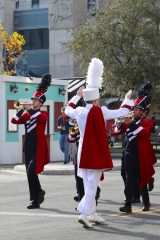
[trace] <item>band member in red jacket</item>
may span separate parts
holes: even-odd
[[[25,128],[25,137],[24,148],[25,160],[26,170],[28,181],[30,196],[30,204],[26,207],[29,209],[39,208],[41,203],[44,201],[45,190],[42,190],[38,176],[39,173],[43,172],[45,165],[49,163],[49,157],[45,133],[46,124],[48,120],[48,112],[40,110],[41,106],[43,105],[46,100],[45,94],[49,85],[51,81],[51,74],[47,74],[43,76],[42,80],[32,98],[32,109],[30,104],[24,104],[22,109],[17,113],[15,117],[12,118],[12,124],[24,124]]]
[[[144,120],[142,118],[143,113],[150,104],[151,99],[151,95],[149,93],[149,89],[152,87],[148,84],[146,84],[143,90],[148,89],[148,92],[144,91],[144,94],[139,96],[140,97],[136,99],[135,103],[132,122],[129,124],[123,124],[119,130],[119,133],[125,133],[125,140],[124,161],[124,165],[126,176],[125,184],[125,188],[124,192],[126,197],[126,201],[124,206],[120,208],[121,212],[131,213],[132,211],[131,205],[134,194],[137,189],[140,189],[144,206],[142,211],[150,211],[150,203],[148,191],[147,186],[151,180],[151,179],[155,172],[153,166],[156,161],[155,152],[154,154],[153,148],[150,141],[150,133],[151,129],[149,124]]]

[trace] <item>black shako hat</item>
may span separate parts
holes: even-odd
[[[152,92],[153,88],[151,84],[152,83],[147,82],[144,86],[141,86],[139,91],[138,93],[138,97],[134,102],[134,107],[138,108],[144,111],[145,111],[145,109],[149,108],[149,107],[151,104],[152,96]]]
[[[46,74],[42,76],[42,78],[41,82],[38,86],[37,89],[34,93],[32,99],[31,97],[32,101],[34,99],[39,99],[42,103],[43,105],[46,100],[46,98],[45,93],[47,92],[49,85],[50,87],[51,79],[51,75],[48,73],[46,73]]]

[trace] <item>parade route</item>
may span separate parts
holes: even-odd
[[[142,212],[142,204],[133,204],[133,214],[124,214],[119,212],[119,207],[122,206],[122,201],[124,200],[123,187],[123,183],[118,169],[115,171],[105,172],[105,178],[101,185],[101,195],[97,209],[97,212],[105,219],[105,223],[102,225],[94,225],[94,228],[88,230],[83,228],[78,222],[79,213],[75,209],[77,203],[72,198],[76,195],[74,175],[40,175],[40,178],[42,185],[46,192],[45,201],[39,209],[28,210],[26,207],[28,203],[28,189],[26,176],[24,172],[19,172],[12,169],[0,169],[0,186],[1,190],[0,201],[0,240],[26,240],[30,239],[39,240],[43,239],[48,240],[79,240],[83,239],[87,240],[96,239],[104,240],[108,239],[113,240],[160,240],[160,234],[159,230],[160,220],[160,192],[159,188],[160,174],[160,168],[156,166],[155,185],[155,189],[150,193],[151,205],[151,211],[147,212]]]
[[[145,213],[140,210],[136,210],[131,214],[121,214],[123,213],[118,214],[100,215],[103,216],[105,219],[107,223],[109,221],[123,223],[129,222],[136,223],[145,223],[153,225],[158,225],[160,224],[160,220],[157,221],[156,219],[148,219],[148,216],[154,217],[156,217],[160,219],[160,204],[159,206],[152,208],[151,209],[149,212],[145,212]],[[35,213],[29,212],[10,212],[4,211],[6,212],[1,211],[0,214],[1,218],[3,216],[10,216],[29,217],[50,218],[70,218],[77,219],[78,213],[76,214],[59,214],[45,213],[33,212]],[[40,211],[44,209],[42,208],[41,208]]]

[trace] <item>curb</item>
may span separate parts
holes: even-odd
[[[74,175],[74,166],[73,164],[63,165],[59,165],[64,163],[56,164],[58,163],[51,163],[47,165],[46,164],[44,171],[41,175],[58,175],[56,176],[61,175]],[[24,173],[26,172],[25,165],[18,165],[14,167],[14,171],[18,173],[18,172],[20,173]],[[114,163],[114,169],[113,167],[112,171],[119,171],[121,168],[121,164],[118,164]],[[159,159],[155,165],[155,167],[160,167],[160,161]]]
[[[56,164],[58,163],[51,163],[45,166],[44,171],[44,172],[40,174],[43,175],[73,175],[74,173],[74,166],[73,164],[65,165],[59,165],[64,163]],[[14,171],[17,172],[25,173],[26,172],[25,165],[18,165],[14,167]]]

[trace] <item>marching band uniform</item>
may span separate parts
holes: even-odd
[[[125,188],[124,192],[126,197],[126,202],[124,206],[120,208],[120,212],[132,213],[131,205],[134,194],[137,189],[140,189],[144,206],[142,211],[149,211],[150,207],[150,202],[148,193],[147,186],[151,180],[151,179],[155,172],[153,166],[156,161],[155,153],[154,152],[150,140],[151,124],[147,123],[147,121],[142,119],[140,117],[134,118],[130,124],[123,124],[119,132],[121,134],[125,133],[126,139],[124,154],[124,165],[126,176],[125,184]],[[136,99],[134,107],[139,109],[143,112],[150,102],[151,99],[150,96],[144,96],[144,97]]]
[[[77,175],[77,168],[78,170],[77,163],[77,155],[79,143],[80,133],[78,128],[77,127],[74,133],[73,132],[72,134],[70,130],[69,133],[68,139],[69,143],[76,143],[76,151],[75,158],[73,159],[75,174],[76,185],[77,193],[78,195],[74,197],[74,200],[79,201],[83,198],[84,194],[84,190],[83,179]]]
[[[81,96],[77,94],[69,102],[66,108],[65,113],[70,117],[76,119],[79,127],[80,135],[79,145],[78,152],[78,175],[83,178],[85,194],[78,206],[78,210],[81,214],[78,221],[86,227],[92,227],[92,225],[88,220],[100,223],[105,220],[95,214],[96,210],[96,205],[95,198],[98,184],[102,173],[102,169],[112,169],[113,166],[108,144],[107,139],[105,125],[105,120],[112,119],[125,115],[129,113],[129,109],[133,104],[131,100],[126,98],[123,103],[120,109],[116,110],[110,110],[106,107],[93,106],[92,101],[100,98],[99,94],[99,90],[101,78],[103,71],[103,63],[98,59],[94,58],[91,62],[88,70],[87,81],[88,85],[83,91],[83,97],[86,102],[91,100],[91,103],[87,103],[85,107],[79,107],[75,108],[76,104],[80,100]]]
[[[39,208],[41,203],[44,201],[45,190],[42,190],[38,176],[39,173],[43,172],[45,165],[49,163],[49,156],[45,134],[45,130],[48,119],[48,113],[39,109],[33,110],[35,109],[29,109],[28,111],[20,110],[15,117],[12,118],[12,124],[24,124],[25,128],[25,139],[24,146],[25,162],[28,181],[29,186],[30,198],[31,203],[27,207],[28,209]],[[47,90],[47,87],[50,85],[51,77],[48,73],[42,77],[42,82],[37,90],[34,94],[32,98],[33,102],[35,99],[40,101],[41,105],[45,102],[46,98],[44,94]],[[48,83],[43,84],[47,81]]]
[[[83,198],[84,194],[84,188],[83,179],[77,175],[78,166],[77,165],[77,154],[76,152],[75,159],[73,161],[74,163],[75,173],[76,187],[78,196],[75,196],[74,199],[75,201],[79,201]],[[78,151],[79,141],[80,137],[80,133],[78,128],[78,126],[72,134],[72,131],[69,131],[68,141],[71,143],[76,143],[77,149],[77,153]],[[95,195],[96,205],[98,204],[98,198],[99,200],[101,190],[99,186],[97,188],[96,197]],[[102,173],[100,180],[101,181],[105,180],[104,179],[104,174]]]

